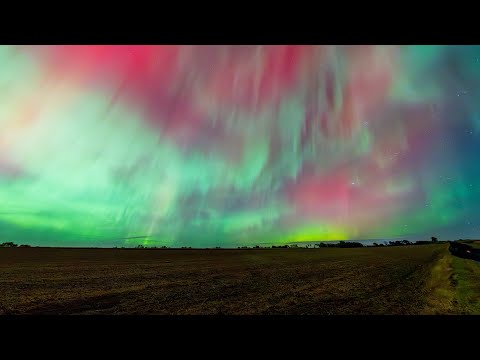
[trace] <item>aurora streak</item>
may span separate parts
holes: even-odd
[[[477,162],[480,151],[480,46],[98,46],[0,46],[0,239],[35,245],[90,246],[132,246],[136,244],[197,247],[210,246],[233,247],[306,241],[381,238],[478,237],[480,233],[480,167]]]

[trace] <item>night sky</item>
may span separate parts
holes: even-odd
[[[480,46],[228,46],[0,46],[0,241],[50,246],[215,246],[230,247],[326,240],[387,239],[480,238]]]

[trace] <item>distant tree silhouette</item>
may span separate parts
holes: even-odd
[[[363,247],[363,244],[362,244],[358,242],[350,242],[342,241],[337,244],[337,247],[344,248],[352,248]]]
[[[0,243],[0,247],[17,247],[18,245],[12,242],[5,242],[1,244]]]
[[[416,242],[415,245],[427,245],[433,243],[430,241],[420,240]]]
[[[438,239],[435,237],[431,237],[432,242],[438,242]]]

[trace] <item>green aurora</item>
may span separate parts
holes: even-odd
[[[2,240],[45,246],[156,246],[229,247],[325,240],[450,237],[476,237],[480,232],[480,176],[476,161],[480,150],[480,47],[474,46],[25,46],[0,46],[0,127],[0,233]]]

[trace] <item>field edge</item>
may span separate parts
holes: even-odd
[[[474,261],[456,257],[450,254],[446,247],[445,249],[436,261],[432,265],[429,278],[426,283],[427,299],[427,304],[423,312],[424,315],[480,315],[480,274],[480,265]]]

